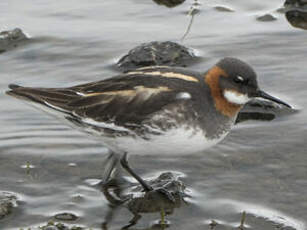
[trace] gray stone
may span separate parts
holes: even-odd
[[[258,16],[257,19],[259,21],[266,22],[273,21],[277,20],[277,18],[271,14],[263,14],[265,15]]]
[[[85,228],[77,226],[68,226],[62,223],[58,222],[59,223],[50,222],[42,226],[38,227],[38,229],[37,230],[84,230]],[[87,227],[86,229],[88,229]],[[35,229],[36,230],[36,227]]]
[[[184,67],[188,65],[197,60],[196,55],[189,49],[177,43],[169,41],[164,42],[160,42],[154,41],[155,42],[145,43],[140,45],[129,51],[129,53],[121,58],[117,63],[117,67],[124,71],[132,70],[138,68],[148,66],[160,65],[175,66],[179,66]]]
[[[163,5],[167,7],[171,7],[169,8],[177,6],[183,3],[184,2],[186,1],[184,0],[152,0],[159,5]]]
[[[234,10],[228,7],[224,6],[215,6],[214,9],[221,12],[234,12]]]
[[[76,215],[72,213],[68,213],[64,212],[66,213],[60,213],[55,215],[55,219],[63,221],[74,221],[78,219],[78,215],[77,217]]]
[[[277,9],[276,10],[275,12],[279,13],[284,14],[286,10],[285,9],[284,7],[281,7]]]
[[[14,29],[9,31],[4,31],[0,32],[0,53],[2,53],[10,49],[18,47],[21,43],[29,39],[23,32],[21,29],[17,28]]]
[[[287,1],[286,1],[284,5],[285,9],[285,14],[286,18],[288,21],[293,27],[302,29],[307,30],[307,1],[289,0]]]
[[[51,225],[50,226],[46,226],[41,229],[45,230],[58,230],[60,229],[55,226]]]
[[[136,224],[141,217],[141,214],[146,213],[161,213],[162,209],[165,215],[170,215],[185,202],[186,204],[185,198],[190,196],[187,192],[186,186],[184,184],[181,180],[181,174],[178,173],[168,172],[161,173],[158,177],[144,180],[142,178],[144,184],[136,183],[130,181],[123,178],[117,167],[116,167],[118,159],[112,155],[106,163],[107,172],[105,172],[107,176],[100,185],[101,185],[101,190],[106,198],[109,202],[109,209],[105,217],[105,221],[103,224],[105,230],[112,219],[118,207],[123,206],[127,208],[134,216],[130,222],[124,228],[130,227]],[[124,160],[122,158],[121,163],[124,164],[129,164]],[[159,225],[165,226],[166,222]],[[150,189],[144,186],[145,183]]]
[[[17,198],[14,194],[7,192],[1,192],[0,190],[0,219],[2,219],[8,215],[12,212],[13,208],[17,206]]]

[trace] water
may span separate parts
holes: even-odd
[[[9,0],[0,2],[1,30],[19,27],[32,36],[32,41],[28,44],[0,55],[1,70],[0,157],[0,190],[15,192],[20,200],[18,208],[8,217],[0,222],[0,229],[14,229],[37,226],[51,219],[55,214],[65,211],[71,212],[81,217],[73,223],[99,229],[107,209],[106,201],[98,190],[88,183],[89,179],[97,179],[101,177],[103,161],[107,151],[101,144],[63,125],[56,120],[4,94],[9,83],[16,83],[27,86],[62,87],[103,79],[119,73],[111,66],[130,49],[143,42],[168,40],[179,41],[188,26],[189,18],[185,15],[193,2],[187,0],[184,4],[172,9],[157,5],[152,1],[131,0],[105,1],[34,1]],[[144,177],[168,170],[180,171],[186,175],[184,181],[190,189],[193,196],[189,204],[178,209],[168,218],[172,223],[169,229],[208,229],[208,224],[212,219],[229,228],[238,226],[242,210],[247,212],[247,223],[254,229],[274,229],[269,221],[284,224],[295,229],[305,229],[307,222],[307,153],[307,113],[303,108],[307,106],[306,97],[306,31],[291,27],[283,15],[275,11],[284,3],[278,0],[264,1],[234,1],[202,1],[201,12],[195,16],[193,25],[183,44],[197,50],[203,58],[202,62],[196,64],[192,68],[203,71],[223,56],[236,56],[250,63],[258,73],[259,83],[265,91],[278,96],[302,111],[298,114],[269,122],[246,122],[237,126],[223,142],[202,154],[176,157],[172,156],[146,157],[130,156],[131,163]],[[127,224],[132,215],[122,208],[110,225],[110,229],[117,229]],[[147,214],[141,219],[138,228],[146,229],[159,214]],[[270,12],[278,18],[275,22],[257,22],[256,17]],[[229,6],[236,12],[219,12],[213,8],[217,5]],[[27,162],[33,166],[29,171],[24,167]]]

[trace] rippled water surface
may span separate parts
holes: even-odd
[[[0,229],[14,229],[37,226],[50,220],[57,212],[71,212],[80,217],[73,224],[99,229],[107,209],[107,203],[98,189],[90,185],[90,179],[100,179],[103,168],[103,164],[107,151],[101,144],[63,125],[58,121],[4,94],[9,82],[29,86],[62,87],[106,78],[119,73],[111,66],[132,48],[144,42],[169,40],[179,42],[186,30],[190,19],[186,14],[193,2],[188,0],[176,8],[168,8],[148,0],[61,1],[11,0],[0,2],[1,30],[20,28],[32,37],[29,43],[10,51],[0,54],[1,123],[0,142],[0,190],[14,192],[20,200],[17,207],[10,216],[0,221]],[[283,14],[275,11],[284,4],[279,0],[264,1],[248,0],[227,1],[217,0],[213,1],[201,1],[200,12],[196,15],[190,32],[182,44],[196,50],[204,59],[191,68],[203,71],[225,55],[239,57],[252,65],[258,74],[260,84],[264,90],[281,98],[302,111],[298,114],[268,122],[249,121],[238,125],[222,143],[201,154],[180,157],[159,155],[150,157],[130,156],[130,162],[143,176],[151,176],[169,170],[184,173],[183,180],[191,191],[192,199],[168,218],[172,223],[169,229],[208,229],[212,219],[223,225],[220,229],[230,229],[238,226],[242,210],[248,212],[246,222],[252,229],[275,229],[273,222],[286,226],[290,229],[305,229],[307,222],[307,114],[305,110],[307,93],[306,89],[307,31],[291,27]],[[132,216],[127,210],[121,209],[110,225],[110,229],[118,229],[129,221]],[[153,221],[158,219],[159,214],[145,214],[137,225],[138,229],[146,229]],[[265,22],[255,20],[259,16],[271,13],[277,20]],[[214,6],[227,6],[235,12],[223,12],[216,10]],[[27,162],[34,167],[29,170],[24,169]]]

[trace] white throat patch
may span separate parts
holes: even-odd
[[[248,102],[251,99],[246,95],[248,94],[242,94],[236,91],[232,90],[224,90],[224,97],[230,102],[235,104],[242,105]]]

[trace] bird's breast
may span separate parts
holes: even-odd
[[[226,136],[228,132],[225,132],[219,136],[215,138],[210,139],[205,136],[203,130],[186,129],[182,127],[180,128],[172,129],[162,133],[159,135],[150,135],[147,139],[129,136],[125,136],[114,139],[112,143],[108,142],[113,146],[108,146],[115,151],[127,152],[132,154],[149,155],[187,155],[193,153],[201,152],[211,147],[221,141]]]

